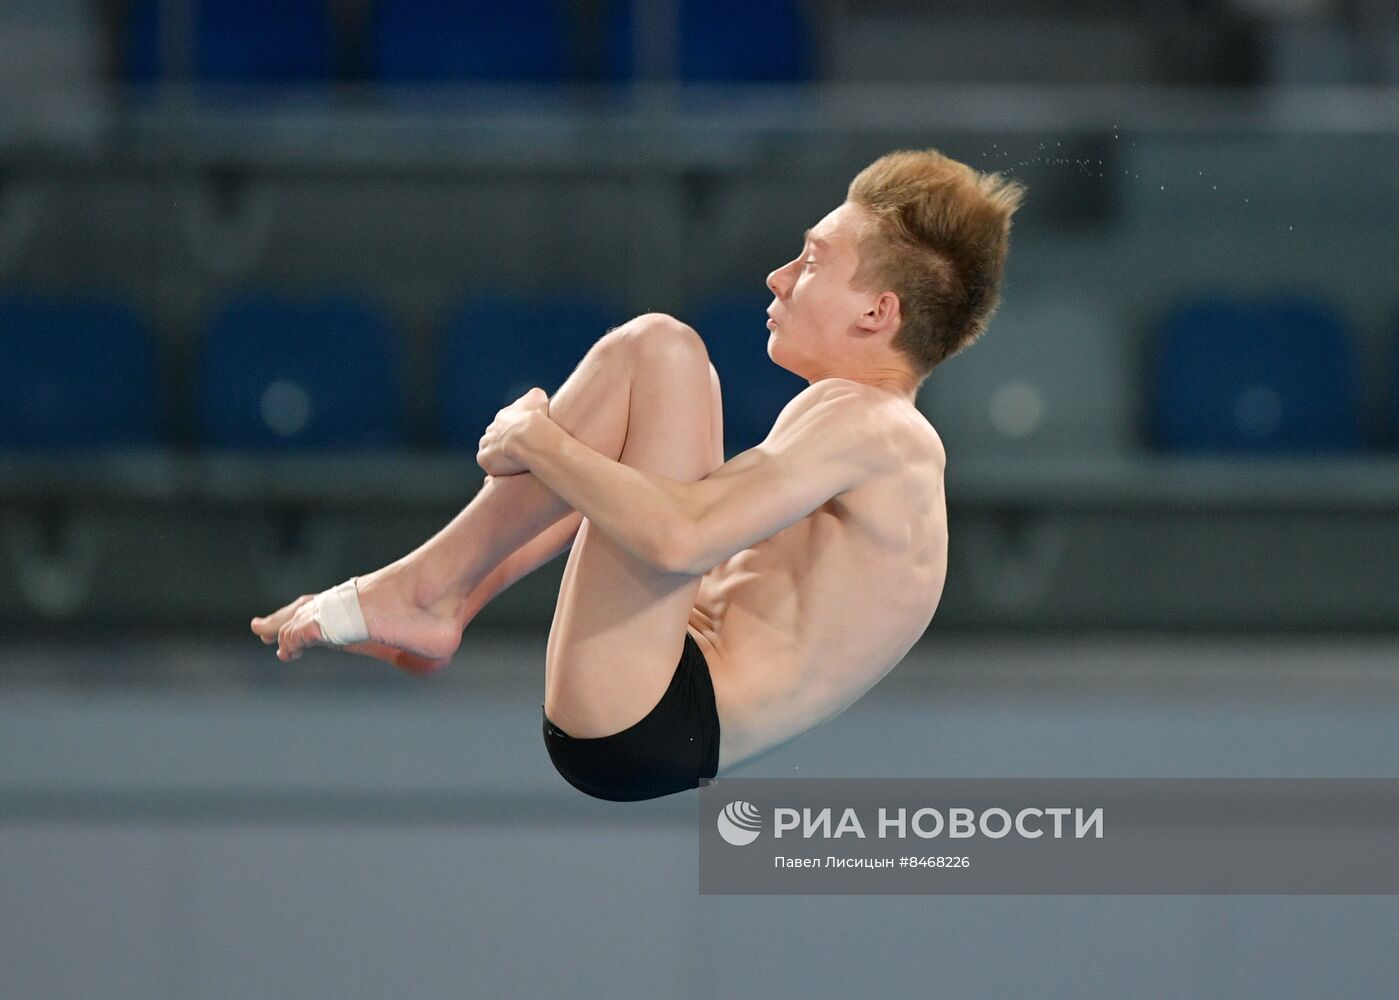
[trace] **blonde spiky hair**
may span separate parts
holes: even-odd
[[[999,304],[999,289],[1008,249],[1011,218],[1027,192],[1025,186],[996,173],[982,173],[935,150],[890,152],[861,171],[849,185],[847,199],[874,215],[874,223],[857,238],[861,262],[852,283],[863,289],[892,290],[899,298],[902,324],[892,343],[911,360],[921,380],[937,365],[977,339],[984,332]]]

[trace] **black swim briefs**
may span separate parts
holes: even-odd
[[[720,729],[712,682],[704,655],[687,630],[680,659],[666,691],[653,709],[639,722],[615,734],[594,738],[573,738],[552,724],[542,709],[544,742],[555,768],[571,785],[594,797],[612,801],[635,801],[653,798],[698,787],[714,777],[718,769]]]

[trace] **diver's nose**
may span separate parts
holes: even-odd
[[[769,273],[766,280],[766,284],[768,288],[776,297],[780,298],[784,297],[783,286],[782,281],[783,273],[786,269],[786,265],[776,269]]]

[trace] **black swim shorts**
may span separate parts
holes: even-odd
[[[668,688],[654,708],[639,722],[615,734],[594,738],[573,738],[553,725],[542,711],[544,742],[553,764],[562,777],[585,794],[611,801],[635,801],[653,798],[698,787],[714,777],[718,769],[720,729],[712,682],[704,655],[687,630],[680,659]]]

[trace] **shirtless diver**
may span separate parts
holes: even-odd
[[[839,714],[897,664],[929,625],[943,590],[947,552],[943,443],[915,405],[915,392],[934,367],[978,338],[997,309],[1011,222],[1025,187],[928,150],[892,152],[858,173],[843,203],[806,232],[800,255],[769,274],[768,356],[811,383],[785,406],[763,443],[724,462],[720,383],[698,332],[666,314],[644,314],[602,335],[551,399],[537,387],[500,411],[481,439],[477,459],[488,478],[471,503],[429,541],[391,564],[251,621],[252,630],[285,661],[323,644],[383,659],[412,674],[428,674],[449,663],[467,625],[496,594],[569,547],[547,648],[542,725],[547,752],[562,777],[589,796],[636,801],[693,788]]]

